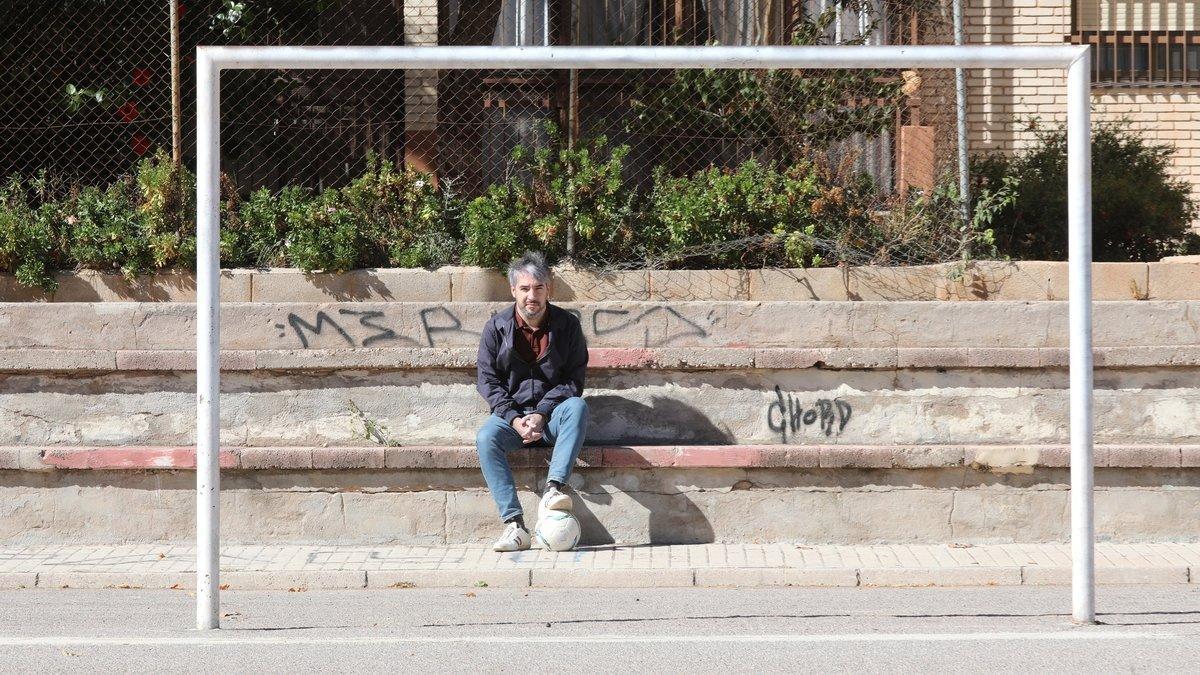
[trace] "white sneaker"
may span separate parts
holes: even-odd
[[[553,486],[547,486],[539,503],[539,515],[546,510],[571,511],[573,507],[573,503],[570,496],[562,492]]]
[[[497,552],[507,552],[523,550],[528,550],[531,546],[531,536],[528,530],[522,527],[516,522],[510,522],[507,526],[500,538],[493,544],[493,550]]]

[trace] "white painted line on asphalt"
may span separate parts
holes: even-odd
[[[740,635],[685,635],[497,636],[493,635],[432,637],[395,635],[330,637],[326,638],[276,636],[248,636],[221,634],[220,630],[213,635],[147,637],[65,636],[0,637],[0,647],[59,646],[85,646],[246,645],[333,646],[344,645],[407,644],[510,644],[514,642],[553,644],[590,644],[605,643],[628,644],[716,642],[727,643],[810,643],[907,642],[1088,641],[1174,639],[1180,637],[1173,634],[1082,629],[1053,632],[907,633],[882,634]]]

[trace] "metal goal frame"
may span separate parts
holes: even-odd
[[[832,69],[877,68],[1038,68],[1066,70],[1068,161],[1070,451],[1073,620],[1080,623],[1095,623],[1094,590],[1092,277],[1092,244],[1090,120],[1090,55],[1088,46],[760,46],[650,47],[511,47],[468,46],[402,47],[198,47],[196,53],[197,118],[197,432],[196,443],[197,535],[196,626],[202,630],[219,628],[219,307],[220,83],[222,70],[263,69],[643,69],[686,68],[767,69],[780,68]]]

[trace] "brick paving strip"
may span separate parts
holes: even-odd
[[[300,590],[342,588],[479,587],[633,587],[702,586],[968,586],[1070,583],[1070,560],[1068,544],[924,545],[847,546],[776,544],[700,544],[686,545],[597,546],[561,553],[539,550],[500,554],[483,547],[448,546],[228,545],[222,548],[222,588]],[[40,545],[0,547],[0,588],[195,588],[195,547],[167,543],[113,546]],[[1200,583],[1200,543],[1097,544],[1097,583]]]

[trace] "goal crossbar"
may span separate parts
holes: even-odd
[[[417,47],[377,46],[353,47],[198,47],[196,53],[197,118],[197,455],[197,629],[219,628],[219,272],[220,76],[222,69],[622,69],[701,68],[713,69],[831,68],[1037,68],[1066,70],[1068,162],[1069,356],[1070,405],[1071,531],[1073,619],[1081,623],[1094,623],[1093,398],[1091,245],[1090,56],[1087,46],[982,45],[978,46],[719,46],[697,47],[530,47],[451,46]]]

